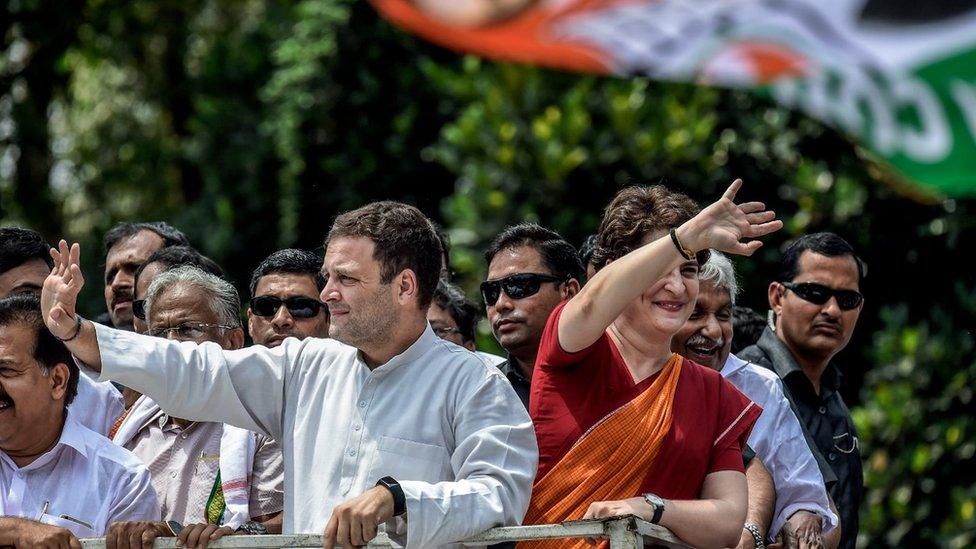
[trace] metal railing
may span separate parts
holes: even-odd
[[[624,516],[605,519],[570,521],[558,524],[508,527],[496,527],[464,542],[491,544],[516,541],[577,538],[592,538],[607,539],[611,549],[637,549],[643,547],[646,542],[656,547],[678,548],[683,549],[690,547],[675,536],[666,528],[646,522],[634,516]],[[227,536],[208,545],[213,549],[296,548],[322,547],[322,536],[310,534],[293,534],[295,535]],[[83,549],[104,549],[106,545],[103,538],[81,539]],[[371,548],[392,547],[386,533],[381,533],[367,545]],[[172,549],[176,547],[176,538],[158,538],[153,545],[154,549]]]

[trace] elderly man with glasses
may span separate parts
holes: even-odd
[[[764,331],[757,344],[746,349],[739,355],[742,359],[770,368],[781,378],[798,417],[837,479],[829,491],[839,510],[842,532],[840,548],[855,548],[858,529],[858,515],[863,493],[863,478],[861,456],[855,427],[849,410],[840,393],[841,372],[831,360],[848,344],[865,301],[860,293],[866,269],[851,245],[838,235],[831,233],[817,233],[800,237],[784,253],[780,275],[768,287],[768,300],[775,316],[773,324]]]
[[[573,246],[555,232],[540,226],[526,223],[510,227],[497,236],[486,251],[485,258],[488,265],[487,280],[480,285],[493,335],[508,353],[508,360],[498,367],[503,370],[527,409],[529,404],[530,384],[543,331],[550,314],[559,303],[573,296],[579,291],[584,270]]]
[[[250,533],[263,533],[279,529],[283,504],[283,462],[280,447],[269,437],[216,422],[197,422],[169,415],[145,394],[132,406],[114,435],[113,441],[131,451],[149,467],[161,505],[163,522],[122,522],[108,532],[108,547],[131,547],[128,540],[170,535],[183,528],[180,538],[190,546],[197,546],[237,530]],[[149,335],[182,342],[215,343],[226,350],[243,348],[244,336],[240,321],[240,301],[237,292],[231,284],[194,266],[184,265],[155,275],[146,294],[144,306]]]

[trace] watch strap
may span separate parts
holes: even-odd
[[[376,485],[385,487],[391,492],[394,502],[394,516],[399,516],[406,513],[406,501],[404,492],[398,481],[396,481],[393,477],[387,476],[378,480]]]
[[[756,524],[752,523],[744,523],[743,529],[749,532],[752,536],[754,540],[754,544],[756,549],[765,549],[765,540],[759,528]]]

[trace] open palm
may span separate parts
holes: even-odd
[[[50,274],[45,280],[41,294],[41,308],[45,323],[50,331],[56,336],[62,338],[68,338],[76,329],[76,322],[75,317],[77,300],[84,283],[79,263],[80,247],[77,243],[72,244],[70,250],[65,240],[61,240],[57,249],[51,249],[50,253],[55,262]]]
[[[719,200],[702,210],[693,221],[697,226],[702,227],[702,232],[699,238],[700,249],[709,248],[729,253],[750,256],[763,245],[759,240],[742,241],[742,239],[752,239],[767,235],[780,229],[783,225],[782,221],[775,219],[775,212],[765,209],[763,202],[749,202],[737,205],[734,201],[736,194],[742,185],[742,180],[736,179]]]

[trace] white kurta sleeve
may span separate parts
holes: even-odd
[[[189,420],[222,422],[265,434],[276,439],[281,437],[285,380],[294,367],[308,341],[288,340],[275,349],[257,346],[227,352],[214,343],[197,344],[189,342],[182,343],[108,328],[95,323],[102,366],[100,380],[111,379],[150,396],[166,413]]]
[[[456,448],[450,458],[455,477],[453,482],[430,483],[406,480],[400,481],[406,497],[407,548],[421,548],[438,546],[468,538],[495,526],[520,524],[528,507],[538,460],[538,451],[533,424],[515,392],[503,376],[496,373],[489,373],[480,385],[456,406],[454,426]]]
[[[775,536],[792,514],[800,510],[810,511],[822,517],[823,533],[828,532],[837,526],[838,518],[830,509],[827,493],[819,467],[808,445],[799,421],[790,406],[777,379],[775,383],[767,384],[770,395],[764,405],[764,416],[768,413],[773,414],[765,420],[764,430],[767,440],[762,442],[758,438],[755,442],[766,447],[760,457],[770,470],[776,489],[776,501],[775,510],[769,533],[771,538]]]

